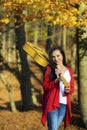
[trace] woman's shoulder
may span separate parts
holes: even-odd
[[[51,72],[52,68],[51,65],[47,65],[44,69],[43,73],[44,71],[44,74],[47,73]]]
[[[69,66],[67,66],[67,69],[71,72],[73,72],[73,69]]]
[[[51,65],[47,65],[45,68],[45,70],[51,70],[52,68],[52,66]]]
[[[47,65],[44,70],[47,71],[48,69],[48,71],[52,70],[52,66],[51,65]]]

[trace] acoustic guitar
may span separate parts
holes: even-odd
[[[28,42],[26,43],[25,43],[23,47],[24,51],[28,53],[34,60],[35,62],[44,67],[46,67],[49,63],[48,57],[47,53],[40,48],[36,45],[29,42]]]
[[[46,67],[49,63],[51,66],[50,60],[49,62],[48,54],[39,47],[36,45],[30,42],[26,42],[23,47],[24,51],[28,54],[33,58],[35,62],[44,67]],[[63,82],[65,87],[68,88],[69,88],[69,85],[64,76],[61,74],[60,77]],[[54,68],[53,65],[52,67]]]

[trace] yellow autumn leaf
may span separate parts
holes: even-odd
[[[10,19],[9,18],[4,18],[1,20],[0,21],[2,23],[8,24],[10,21]]]
[[[6,2],[2,5],[7,6],[9,6],[7,7],[12,6],[12,2],[11,1],[7,1],[9,2]]]

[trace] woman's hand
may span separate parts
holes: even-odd
[[[55,81],[55,83],[58,83],[61,79],[60,78],[56,78]]]
[[[69,93],[70,89],[70,87],[64,87],[64,92]]]
[[[57,77],[58,79],[60,74],[61,74],[61,70],[60,70],[56,68],[55,71],[55,73]]]

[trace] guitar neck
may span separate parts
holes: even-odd
[[[66,80],[64,76],[61,74],[60,73],[60,78],[63,82],[64,83],[64,87],[69,88],[69,84]]]

